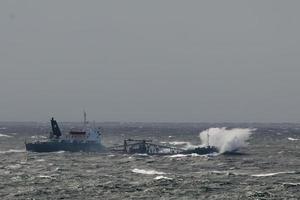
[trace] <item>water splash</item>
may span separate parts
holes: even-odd
[[[222,127],[224,128],[211,128],[202,132],[199,134],[200,140],[201,140],[203,145],[208,145],[217,147],[221,153],[227,152],[231,152],[235,151],[240,148],[243,147],[247,146],[247,141],[252,133],[253,129],[244,129],[240,128],[230,129],[226,129],[226,127]]]

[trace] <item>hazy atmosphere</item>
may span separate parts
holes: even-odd
[[[0,121],[46,121],[53,115],[60,121],[80,121],[83,108],[88,111],[88,119],[99,121],[183,122],[300,122],[299,59],[300,48],[299,1],[237,1],[77,1],[73,0],[57,1],[29,1],[1,0],[0,8]]]

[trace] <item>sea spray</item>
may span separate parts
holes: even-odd
[[[208,145],[217,147],[221,153],[227,152],[231,152],[243,147],[247,146],[247,141],[252,133],[253,129],[244,129],[240,128],[230,129],[226,129],[226,127],[222,127],[224,128],[211,128],[201,132],[199,135],[200,139],[201,140],[203,145]]]

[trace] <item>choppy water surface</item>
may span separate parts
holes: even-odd
[[[142,138],[151,139],[157,143],[169,143],[179,145],[191,144],[196,145],[200,143],[198,135],[202,131],[210,127],[257,128],[250,137],[248,146],[240,150],[243,154],[239,155],[224,155],[210,156],[184,155],[163,156],[129,155],[85,153],[74,153],[60,152],[39,154],[35,153],[25,153],[24,148],[24,140],[46,136],[49,131],[48,124],[26,123],[0,123],[0,199],[300,199],[300,164],[299,160],[300,154],[300,125],[294,124],[139,124],[135,123],[125,124],[112,123],[98,124],[103,127],[103,141],[106,146],[121,144],[124,138]],[[62,127],[66,130],[75,124],[67,123]]]

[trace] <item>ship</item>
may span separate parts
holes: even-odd
[[[207,143],[206,145],[194,148],[191,148],[183,151],[182,153],[185,154],[194,154],[203,155],[210,154],[219,153],[219,149],[216,146],[210,145],[210,138],[209,129],[207,132]]]
[[[159,155],[164,155],[185,154],[192,154],[205,155],[210,154],[219,153],[219,151],[217,147],[209,145],[205,146],[197,147],[198,148],[183,149],[165,145],[160,145],[152,143],[152,140],[138,139],[125,139],[123,145],[117,146],[114,147],[110,149],[110,151],[128,154],[138,154]]]
[[[217,147],[213,146],[202,146],[204,147],[199,147],[192,149],[185,150],[181,153],[184,154],[194,154],[203,155],[210,154],[219,153],[219,151]]]
[[[34,152],[54,152],[58,151],[79,152],[106,152],[106,148],[101,142],[101,134],[100,129],[94,126],[90,127],[86,119],[86,112],[84,112],[84,118],[83,127],[79,130],[71,130],[66,134],[62,134],[60,129],[56,120],[52,116],[51,123],[52,132],[50,132],[48,140],[41,140],[30,142],[25,142],[25,146],[27,151]]]

